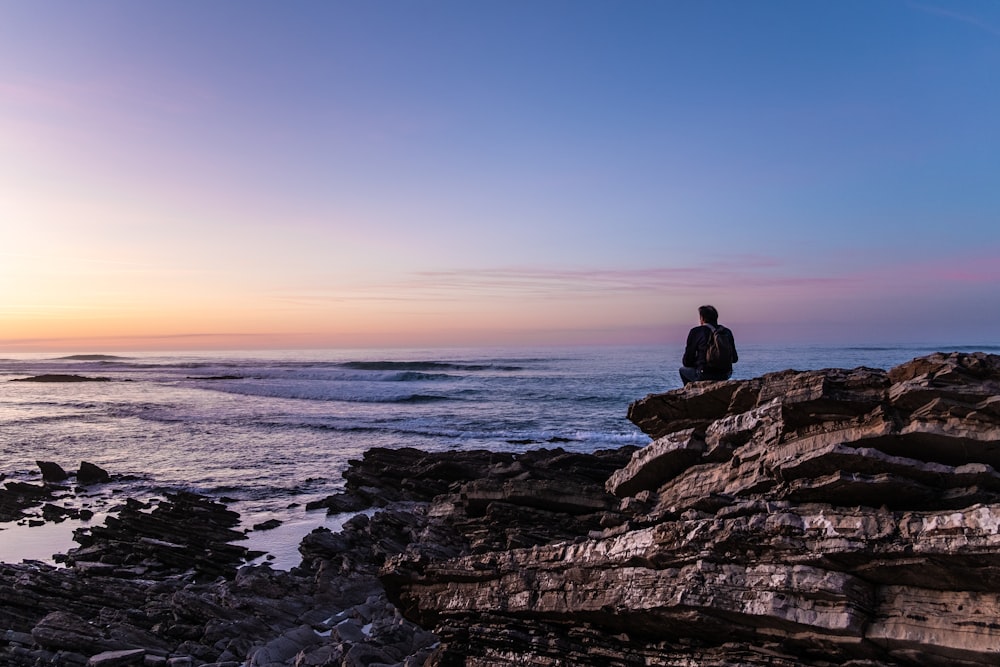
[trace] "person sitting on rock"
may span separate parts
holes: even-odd
[[[705,305],[698,308],[700,322],[699,326],[692,328],[688,335],[682,361],[683,365],[679,370],[680,376],[684,385],[694,381],[716,381],[727,380],[731,377],[733,370],[732,364],[739,360],[732,332],[727,328],[718,324],[718,311],[714,306]]]

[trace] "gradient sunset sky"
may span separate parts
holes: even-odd
[[[701,303],[714,303],[742,342],[997,344],[1000,331],[1000,1],[799,1],[377,0],[176,2],[0,0],[0,352],[574,343],[681,343]]]

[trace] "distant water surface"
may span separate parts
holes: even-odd
[[[339,491],[347,462],[372,447],[415,447],[435,451],[471,449],[510,450],[551,447],[583,452],[649,442],[625,417],[629,403],[648,394],[678,388],[679,346],[510,349],[358,350],[137,355],[12,355],[0,360],[0,471],[8,480],[40,481],[36,460],[55,461],[71,472],[85,459],[116,475],[115,493],[130,497],[160,497],[167,490],[186,489],[228,499],[247,527],[273,517],[286,523],[278,531],[253,533],[250,545],[277,555],[276,566],[296,565],[295,545],[310,528],[343,520],[304,510],[305,503]],[[927,346],[899,347],[741,346],[735,380],[780,370],[862,366],[885,368],[937,351],[1000,351],[997,346]],[[56,527],[29,528],[0,523],[0,561],[43,559],[72,546],[69,533],[80,523],[69,521]],[[9,382],[47,374],[76,375],[112,381],[63,383]],[[113,504],[101,503],[97,511],[114,511]]]

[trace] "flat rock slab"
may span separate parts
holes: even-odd
[[[107,651],[90,657],[87,663],[87,667],[127,667],[133,665],[143,665],[146,654],[146,649],[133,649],[131,650]]]

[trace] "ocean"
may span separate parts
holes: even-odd
[[[629,403],[648,394],[679,388],[680,346],[631,347],[415,349],[175,353],[104,355],[7,354],[0,357],[0,479],[39,483],[38,461],[52,461],[73,472],[83,460],[99,465],[113,475],[113,482],[76,494],[66,491],[56,503],[94,510],[90,523],[101,523],[123,497],[151,500],[181,488],[222,498],[243,517],[249,548],[264,551],[276,569],[297,565],[297,543],[306,532],[322,524],[335,529],[347,518],[304,509],[307,502],[333,494],[343,488],[342,470],[371,447],[415,447],[433,451],[476,449],[519,451],[542,447],[584,452],[650,442],[626,417]],[[940,346],[850,347],[741,345],[734,380],[780,370],[862,366],[886,368],[937,351],[1000,351],[1000,346]],[[18,562],[24,559],[52,562],[52,554],[73,548],[72,530],[89,524],[73,519],[41,526],[0,522],[0,562]],[[70,374],[108,381],[67,383],[10,382],[44,374]],[[283,523],[275,530],[248,530],[269,518]]]

